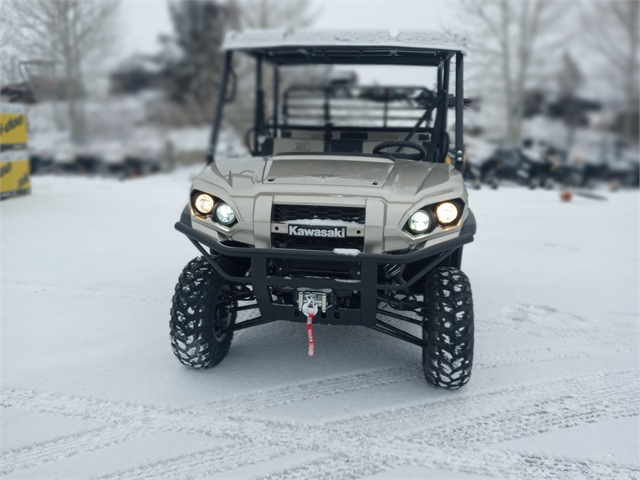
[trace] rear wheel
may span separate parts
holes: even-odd
[[[423,349],[423,370],[428,383],[437,387],[449,389],[456,389],[466,384],[470,379],[472,367],[474,340],[473,305],[470,283],[466,275],[455,267],[440,267],[431,272],[427,278],[425,296],[426,316],[423,320],[423,339],[427,342]]]
[[[229,298],[230,284],[216,272],[206,259],[199,257],[190,262],[184,269],[176,286],[171,310],[170,335],[173,352],[181,363],[192,368],[206,369],[215,366],[225,357],[230,347],[234,332],[223,332],[224,327],[232,325],[235,321],[234,303]]]

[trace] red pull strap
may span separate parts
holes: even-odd
[[[312,321],[314,316],[315,315],[313,311],[309,311],[307,318],[307,323],[308,349],[308,356],[314,356],[315,346],[314,342],[313,327]]]

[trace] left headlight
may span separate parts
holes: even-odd
[[[427,231],[430,227],[432,222],[429,213],[423,210],[420,210],[411,215],[409,219],[408,224],[410,230],[415,233],[423,233]]]
[[[215,217],[218,222],[223,225],[228,226],[232,224],[236,221],[236,216],[234,211],[232,207],[226,203],[220,202],[217,206],[215,210]]]

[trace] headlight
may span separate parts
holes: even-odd
[[[227,204],[221,201],[216,208],[215,213],[216,220],[221,224],[226,226],[230,225],[235,222],[236,218],[235,213],[232,208],[232,207]]]
[[[211,213],[214,207],[215,202],[212,196],[204,193],[200,193],[195,199],[194,204],[195,209],[202,215],[207,215]]]
[[[435,211],[438,220],[441,224],[445,225],[453,223],[458,217],[459,212],[457,206],[450,202],[444,202],[437,206]]]
[[[411,215],[408,223],[409,227],[413,232],[418,233],[422,233],[427,231],[431,225],[431,217],[426,211],[420,210]]]

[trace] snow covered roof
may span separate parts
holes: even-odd
[[[18,104],[0,103],[0,113],[13,114],[26,114],[26,108],[24,105]]]
[[[292,63],[289,55],[286,60],[282,55],[270,55],[272,51],[306,52],[315,50],[334,51],[358,50],[370,54],[374,51],[379,52],[375,58],[379,60],[383,57],[395,56],[398,49],[409,52],[440,52],[465,52],[465,38],[442,31],[414,30],[403,30],[393,37],[388,30],[313,30],[303,29],[293,31],[277,30],[252,30],[227,32],[222,50],[240,50],[255,55],[260,55],[275,63]],[[407,63],[402,60],[389,63]],[[318,57],[315,63],[321,63]],[[301,56],[298,63],[303,63]],[[408,63],[414,64],[415,60]]]

